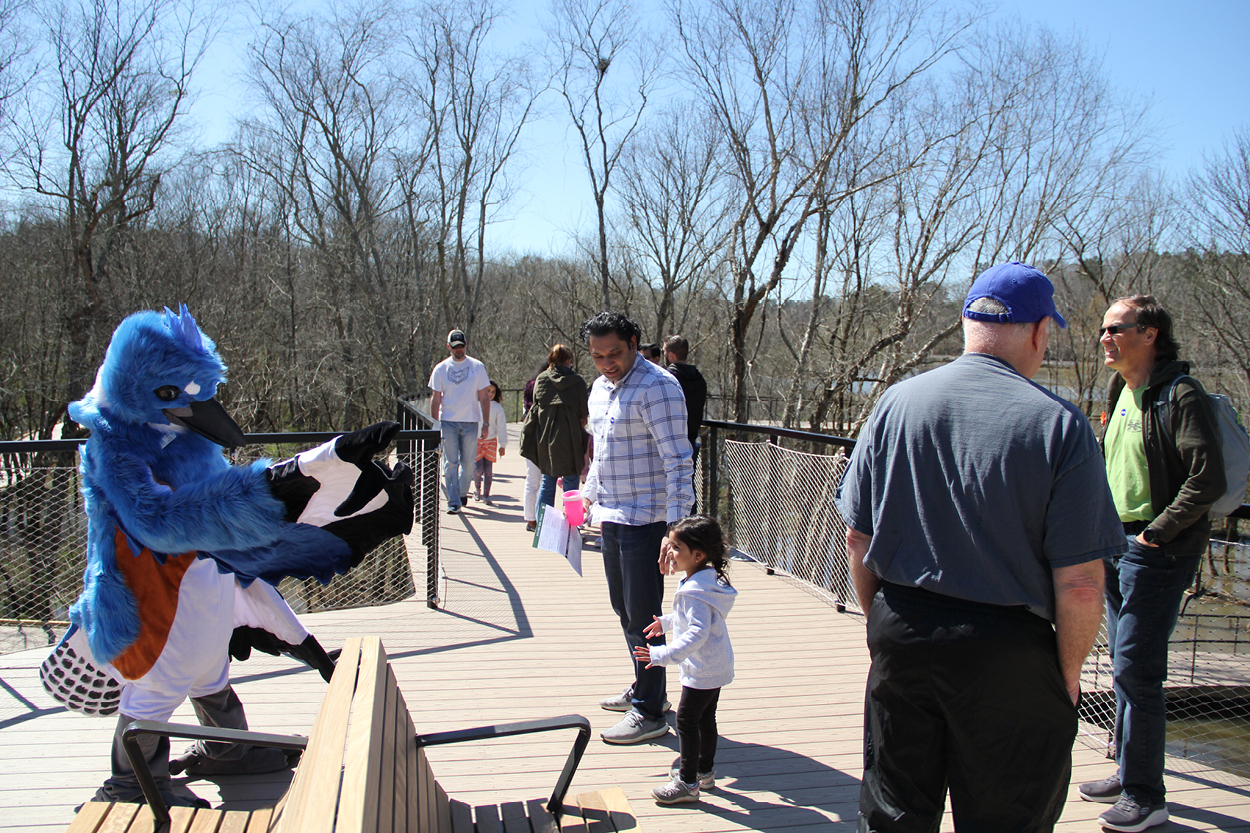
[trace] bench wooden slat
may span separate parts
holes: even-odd
[[[407,792],[408,814],[410,821],[410,830],[414,830],[418,833],[429,833],[429,821],[424,813],[420,801],[420,782],[422,761],[424,757],[424,750],[417,747],[414,739],[414,743],[406,748],[406,756],[408,760]]]
[[[188,829],[188,833],[216,833],[225,812],[218,810],[204,809],[202,810],[197,810]]]
[[[531,833],[530,825],[524,803],[519,801],[510,801],[499,804],[499,813],[504,833]]]
[[[175,807],[169,809],[171,820],[169,833],[187,833],[191,826],[197,809],[188,807]]]
[[[474,833],[472,812],[472,808],[464,802],[452,799],[450,802],[451,818],[452,822],[451,829],[452,833]]]
[[[360,671],[351,703],[337,824],[335,833],[371,833],[378,828],[382,748],[382,734],[384,730],[387,671],[385,653],[379,640],[371,639],[363,643],[359,664]]]
[[[115,806],[107,802],[88,801],[83,805],[67,829],[66,833],[96,833],[103,822]]]
[[[248,828],[251,817],[251,811],[227,811],[224,814],[216,833],[247,833]]]
[[[597,792],[580,793],[576,798],[577,802],[581,808],[583,817],[586,823],[586,833],[614,833],[611,826],[611,819],[602,796]]]
[[[281,805],[277,829],[285,833],[330,833],[335,823],[335,810],[339,800],[344,749],[346,741],[352,696],[356,686],[362,640],[354,637],[346,639],[325,698],[309,735],[309,742],[291,785]]]
[[[97,833],[126,833],[132,821],[138,812],[140,805],[134,804],[127,805],[114,805],[109,813],[101,819],[96,829]]]
[[[561,809],[560,827],[561,833],[586,833],[587,827],[583,817],[581,807],[577,804],[576,797],[568,797]]]
[[[274,811],[273,808],[262,808],[252,812],[247,829],[247,833],[268,833],[269,828]]]
[[[411,727],[411,719],[404,701],[401,695],[396,697],[392,706],[395,713],[395,724],[398,737],[395,741],[396,751],[392,778],[393,802],[393,823],[395,831],[409,831],[408,810],[409,806],[408,787],[409,746],[415,746],[415,741],[410,744],[402,742],[401,738],[412,738],[415,734]]]
[[[560,829],[554,817],[546,808],[546,802],[541,799],[531,799],[526,802],[527,813],[530,821],[532,833],[560,833]]]
[[[498,807],[494,805],[481,805],[474,808],[475,827],[476,833],[503,833],[504,829],[498,813]]]
[[[452,829],[452,820],[450,810],[450,802],[448,794],[442,786],[435,781],[435,796],[434,817],[438,831],[448,831]]]
[[[398,759],[402,757],[404,750],[399,744],[399,706],[404,702],[392,668],[388,663],[384,665],[386,702],[382,704],[383,712],[381,751],[380,791],[377,830],[381,833],[404,833],[405,827],[396,825],[395,814],[396,806],[407,806],[404,797],[397,794],[394,788]]]
[[[611,829],[619,833],[639,833],[640,829],[636,818],[626,796],[621,788],[615,787],[600,791],[600,796],[610,815]]]

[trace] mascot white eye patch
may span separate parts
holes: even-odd
[[[193,395],[197,394],[201,391],[201,387],[194,381],[190,381],[183,387],[183,391],[189,395]]]

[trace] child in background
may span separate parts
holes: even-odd
[[[479,438],[474,473],[476,499],[487,505],[493,505],[490,498],[490,493],[493,477],[493,465],[501,455],[505,455],[508,438],[508,432],[505,412],[501,403],[502,395],[500,389],[492,380],[487,388],[491,398],[490,409],[489,430],[486,438]]]
[[[693,515],[674,524],[661,548],[661,561],[666,574],[678,570],[686,573],[674,595],[672,613],[659,617],[643,631],[649,639],[671,631],[672,636],[665,645],[646,645],[635,648],[636,659],[648,662],[648,667],[680,663],[682,693],[676,716],[681,755],[670,772],[670,782],[651,791],[657,803],[668,804],[697,801],[701,789],[713,789],[715,782],[714,762],[717,743],[716,709],[721,688],[734,678],[734,660],[725,620],[738,594],[727,578],[727,549],[718,521],[706,515]]]

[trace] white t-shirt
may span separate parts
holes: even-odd
[[[433,368],[429,383],[429,388],[442,394],[439,419],[443,421],[480,423],[482,415],[477,393],[491,384],[483,362],[467,356],[462,362],[457,362],[450,356]]]

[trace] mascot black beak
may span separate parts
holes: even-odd
[[[246,438],[241,428],[214,398],[202,401],[193,401],[189,407],[183,408],[164,409],[163,412],[172,424],[182,426],[227,449],[236,448],[246,444]]]

